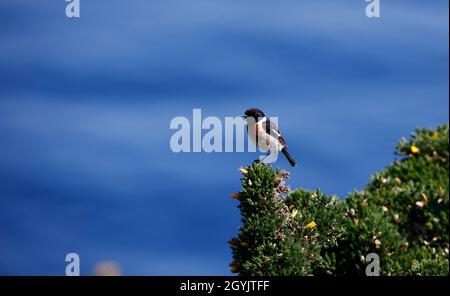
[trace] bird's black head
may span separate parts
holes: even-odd
[[[253,118],[256,122],[260,119],[265,117],[265,114],[259,109],[255,108],[251,108],[245,111],[245,113],[244,118]]]

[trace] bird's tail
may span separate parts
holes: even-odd
[[[293,167],[297,166],[295,161],[289,153],[286,148],[284,148],[281,150],[284,155],[287,159],[291,165]]]

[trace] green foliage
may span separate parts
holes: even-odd
[[[239,209],[242,215],[242,225],[239,230],[239,235],[229,241],[233,254],[233,261],[230,265],[232,271],[244,275],[364,275],[366,266],[365,258],[368,253],[379,254],[381,275],[448,275],[449,223],[448,219],[449,203],[449,176],[448,125],[443,125],[436,130],[418,129],[408,140],[402,139],[396,147],[399,158],[383,171],[374,175],[364,191],[350,193],[345,200],[327,196],[318,190],[312,192],[300,189],[291,192],[285,182],[290,173],[259,164],[254,164],[243,170],[242,191],[232,196],[240,201]]]
[[[448,276],[449,270],[449,263],[448,259],[440,258],[435,260],[431,259],[425,259],[421,261],[414,261],[412,265],[409,270],[405,273],[406,275],[433,276]]]
[[[283,184],[287,174],[278,170],[273,170],[263,165],[253,165],[246,170],[242,181],[243,189],[239,194],[240,206],[243,225],[240,229],[238,237],[232,238],[229,242],[233,250],[233,256],[235,260],[230,266],[233,271],[251,275],[292,275],[296,274],[303,275],[310,273],[310,268],[307,262],[307,256],[302,249],[302,244],[297,244],[295,240],[296,232],[294,231],[296,227],[295,222],[287,206],[284,202],[283,195],[290,189]]]

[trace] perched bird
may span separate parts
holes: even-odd
[[[285,156],[291,165],[291,166],[295,167],[296,163],[292,156],[288,152],[285,139],[282,136],[277,127],[275,123],[271,122],[260,109],[252,108],[245,111],[243,118],[247,121],[247,132],[250,139],[259,149],[269,153],[265,156],[267,157],[271,152],[276,151],[277,153],[281,151]]]

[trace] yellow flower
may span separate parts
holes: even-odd
[[[420,150],[417,146],[413,145],[410,147],[411,152],[414,154],[416,154],[420,152]]]
[[[239,199],[239,193],[234,193],[230,195],[230,197],[235,199]]]
[[[241,167],[241,168],[238,169],[244,174],[248,174],[248,170],[246,170],[246,169]]]
[[[435,131],[432,132],[432,137],[433,139],[437,139],[439,136],[439,132]]]
[[[317,226],[317,224],[313,221],[312,221],[306,225],[306,228],[313,228]]]

